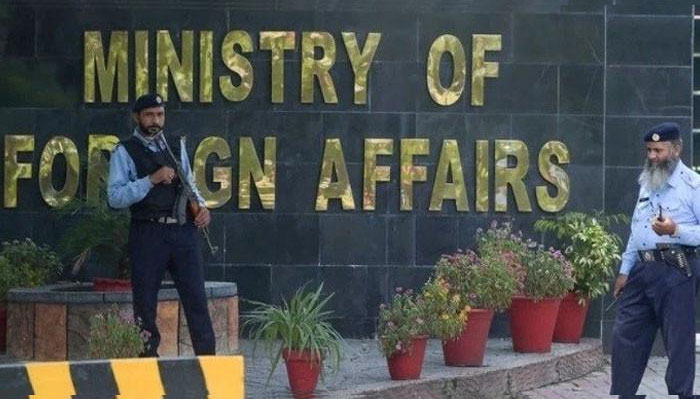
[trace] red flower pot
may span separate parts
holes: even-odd
[[[309,350],[303,350],[303,351],[284,349],[282,355],[285,361],[290,388],[294,398],[313,398],[315,389],[318,381],[321,365],[321,361],[320,357]]]
[[[469,316],[462,333],[454,339],[442,342],[443,352],[445,365],[452,366],[460,366],[475,367],[482,366],[489,332],[494,313],[493,310],[483,309],[473,309],[469,312]]]
[[[412,340],[411,348],[406,350],[396,352],[387,358],[388,366],[390,374],[392,380],[407,380],[420,378],[428,336],[418,336]]]
[[[561,298],[552,298],[542,299],[537,301],[531,298],[522,296],[516,296],[512,298],[512,303],[509,311],[509,315],[513,348],[515,352],[532,353],[546,353],[551,351],[552,339],[558,311],[561,302]]]
[[[99,278],[93,278],[93,291],[100,292],[128,292],[132,290],[131,281],[123,279]]]
[[[7,309],[5,304],[0,305],[0,353],[6,353],[6,343],[7,321]]]
[[[588,308],[590,303],[590,299],[585,299],[585,303],[583,306],[579,304],[577,294],[570,293],[562,299],[557,318],[553,338],[553,342],[572,343],[579,343],[582,334]]]

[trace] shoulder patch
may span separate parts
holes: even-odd
[[[697,188],[700,187],[700,175],[699,175],[695,172],[689,168],[686,168],[681,175],[681,177],[687,184],[693,188]]]

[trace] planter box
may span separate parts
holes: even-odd
[[[133,315],[131,292],[93,292],[91,283],[69,283],[43,286],[29,289],[14,289],[9,291],[7,305],[8,322],[7,337],[7,354],[19,360],[73,360],[86,359],[88,355],[89,321],[91,316],[106,311],[114,304],[118,305],[123,315]],[[226,282],[206,282],[205,286],[207,294],[209,310],[216,338],[216,354],[230,354],[238,350],[238,300],[236,283]],[[163,356],[182,356],[193,355],[187,324],[176,290],[171,282],[164,282],[158,296],[158,315],[157,322],[161,335],[159,354]]]

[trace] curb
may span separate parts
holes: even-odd
[[[405,381],[387,381],[380,384],[365,385],[349,391],[345,390],[324,393],[322,397],[333,398],[508,398],[517,397],[524,391],[580,377],[601,368],[605,362],[601,342],[597,340],[572,346],[572,350],[557,356],[546,354],[541,355],[541,360],[525,362],[515,362],[509,367],[493,367],[465,368],[445,367],[425,373],[419,380]]]
[[[184,358],[147,358],[57,362],[34,362],[23,364],[9,364],[0,366],[0,398],[70,398],[74,396],[82,398],[161,398],[165,396],[172,398],[243,398],[245,393],[244,388],[244,360],[242,356],[201,356]]]

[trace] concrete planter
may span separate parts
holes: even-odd
[[[107,310],[114,304],[118,305],[123,315],[132,315],[132,292],[93,292],[91,283],[69,283],[52,285],[28,289],[14,289],[9,291],[7,305],[7,352],[11,357],[21,360],[75,360],[86,359],[88,355],[89,321],[91,316]],[[205,282],[208,304],[216,339],[216,350],[218,354],[229,354],[238,350],[238,300],[236,283],[226,282]],[[160,356],[184,356],[193,355],[187,324],[177,293],[171,282],[164,282],[159,294],[157,323],[161,334]]]

